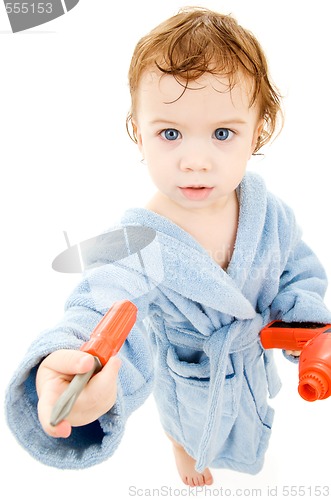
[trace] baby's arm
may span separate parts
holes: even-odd
[[[271,316],[286,322],[306,322],[327,323],[331,323],[331,313],[326,306],[323,301],[327,286],[327,278],[324,269],[316,256],[308,246],[298,237],[300,233],[297,231],[297,238],[293,238],[293,244],[284,270],[281,276],[280,281],[279,291],[271,306]],[[289,350],[283,350],[285,358],[293,362],[298,363],[301,351]]]
[[[327,323],[331,323],[331,314],[323,301],[327,286],[327,278],[324,269],[316,256],[308,246],[301,239],[293,245],[280,280],[280,284],[278,293],[271,306],[272,317],[279,318],[283,321],[290,322],[306,322]]]
[[[26,356],[14,375],[7,393],[7,417],[9,425],[19,442],[36,458],[46,464],[61,468],[81,468],[91,466],[104,460],[113,454],[123,435],[126,420],[131,413],[144,402],[152,390],[153,374],[153,363],[150,348],[142,320],[147,311],[148,297],[142,297],[135,300],[124,290],[109,292],[109,307],[113,302],[126,298],[135,302],[138,308],[138,318],[118,356],[121,360],[121,367],[118,379],[116,401],[114,405],[114,379],[116,375],[118,361],[111,361],[103,375],[98,390],[104,391],[105,407],[99,407],[94,414],[85,420],[73,414],[71,424],[84,423],[84,425],[72,428],[70,436],[63,440],[55,439],[45,433],[38,419],[38,398],[36,382],[36,375],[40,365],[47,370],[54,360],[57,366],[59,361],[55,352],[63,349],[78,350],[85,341],[102,317],[102,313],[94,309],[87,283],[83,282],[69,300],[63,320],[54,328],[43,333],[31,346]],[[41,405],[41,421],[46,431],[50,431],[48,421],[49,407],[56,398],[59,386],[55,390],[56,394],[52,394],[48,391],[44,393],[39,380],[47,381],[42,374],[42,379],[37,380],[41,398],[46,398]],[[57,369],[69,372],[69,367],[59,366],[67,361],[63,358]],[[87,355],[79,351],[78,357]],[[110,375],[110,385],[105,381]],[[68,435],[68,428],[61,431]],[[71,371],[76,371],[77,366],[73,366]]]
[[[314,253],[302,239],[302,233],[296,222],[293,211],[279,199],[269,194],[270,209],[271,213],[270,220],[276,221],[270,229],[273,240],[278,239],[279,251],[277,249],[278,257],[274,261],[273,276],[280,276],[277,287],[278,291],[273,297],[268,294],[271,288],[266,290],[265,296],[266,300],[261,309],[269,303],[271,320],[276,319],[290,323],[295,322],[312,322],[326,324],[331,322],[331,313],[323,302],[327,286],[327,277],[322,265]],[[283,351],[286,358],[295,362],[299,362],[300,351]],[[271,301],[267,302],[270,296]]]

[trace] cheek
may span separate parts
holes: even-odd
[[[151,154],[147,154],[145,159],[149,170],[151,174],[157,176],[161,178],[166,178],[168,174],[169,170],[169,165],[165,162],[163,158],[160,158],[160,154],[156,155]]]
[[[228,189],[235,189],[241,181],[244,175],[247,168],[247,164],[250,157],[250,151],[248,147],[240,147],[242,148],[235,147],[229,154],[224,157],[220,163],[221,171],[220,173],[224,183]]]
[[[231,165],[234,171],[234,172],[242,167],[245,167],[251,155],[251,137],[242,137],[230,144],[225,148],[221,148],[221,152],[220,155],[223,156],[225,164]]]
[[[168,149],[163,147],[164,146],[161,139],[153,136],[143,140],[143,147],[145,155],[146,164],[150,164],[151,168],[157,168],[161,169],[163,165],[169,164],[170,160],[171,160],[171,156]]]
[[[148,173],[151,180],[154,185],[155,186],[162,192],[167,192],[170,186],[170,177],[166,170],[161,168],[156,168],[154,164],[152,167],[148,164],[147,165]]]
[[[150,144],[146,143],[144,143],[143,148],[144,154],[144,158],[146,162],[146,163],[149,167],[151,169],[157,160],[157,155],[155,149],[156,148],[151,147]]]
[[[143,157],[145,157],[144,150],[143,142],[141,133],[138,128],[137,130],[136,128],[135,134],[137,141],[137,145],[139,150]]]
[[[153,156],[153,150],[155,150],[155,146],[154,142],[151,138],[150,134],[146,131],[144,127],[139,128],[138,126],[136,135],[137,137],[137,144],[141,153],[142,153],[146,161],[147,157],[149,157]]]
[[[238,152],[238,158],[241,162],[246,163],[248,162],[255,148],[256,143],[255,136],[249,135],[251,136],[246,137],[246,138],[243,143],[242,146]]]

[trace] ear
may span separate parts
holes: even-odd
[[[264,119],[262,118],[260,119],[259,119],[256,126],[255,131],[253,135],[251,147],[251,154],[253,154],[254,150],[255,150],[258,139],[262,132],[264,124]]]

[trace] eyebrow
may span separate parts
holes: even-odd
[[[232,118],[234,119],[229,119],[223,120],[221,119],[216,122],[217,125],[241,125],[239,124],[246,125],[247,121],[243,119],[239,118]],[[178,123],[170,120],[164,119],[154,119],[149,122],[151,125],[160,124],[174,125],[178,125]]]
[[[176,122],[164,119],[154,119],[149,122],[151,125],[160,124],[177,125],[179,124]]]
[[[219,123],[226,125],[237,124],[243,124],[243,125],[247,124],[247,121],[243,119],[239,118],[234,118],[232,119],[223,120],[221,119],[220,118]]]

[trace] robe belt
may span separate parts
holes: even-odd
[[[267,321],[269,312],[263,315],[257,314],[253,319],[243,320],[238,320],[215,331],[206,341],[204,348],[206,353],[210,359],[210,383],[207,407],[206,410],[206,420],[202,434],[196,464],[196,469],[202,472],[215,457],[210,456],[210,446],[214,437],[216,425],[220,424],[223,403],[224,387],[229,354],[243,350],[258,341],[258,333]],[[268,364],[271,365],[271,359],[264,358],[266,369]],[[271,378],[267,375],[267,381]],[[274,392],[269,389],[269,393]]]

